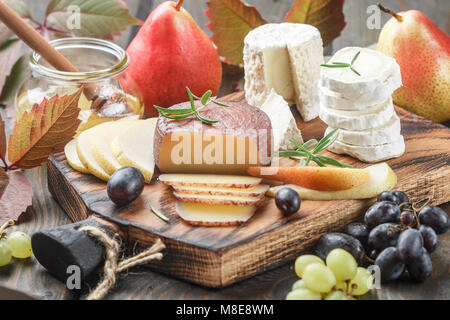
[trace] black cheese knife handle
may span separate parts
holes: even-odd
[[[75,269],[79,268],[81,280],[84,280],[102,266],[105,256],[105,250],[102,244],[92,236],[78,229],[84,226],[92,226],[101,229],[112,237],[117,235],[109,223],[95,217],[92,217],[79,222],[50,229],[39,231],[32,235],[32,247],[34,256],[47,271],[60,280],[66,282],[68,277],[71,276]]]

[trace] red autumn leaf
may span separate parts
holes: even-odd
[[[6,222],[11,219],[16,221],[24,211],[26,211],[27,207],[32,205],[32,198],[33,194],[32,185],[24,173],[19,171],[15,171],[13,172],[8,172],[9,182],[0,200],[0,225]]]
[[[0,198],[1,198],[9,182],[9,180],[8,176],[4,170],[4,169],[0,167]]]
[[[250,6],[244,3],[240,0],[208,0],[208,8],[205,12],[211,22],[205,26],[213,32],[212,40],[218,48],[219,54],[226,59],[227,62],[237,65],[243,63],[243,56],[244,38],[251,30],[259,26],[268,23],[262,17],[258,11],[254,6]]]
[[[34,105],[31,111],[24,113],[18,121],[10,137],[8,147],[8,158],[12,165],[15,165],[22,169],[29,169],[39,166],[47,160],[48,156],[57,151],[61,151],[64,147],[74,136],[80,122],[78,118],[79,113],[78,102],[82,91],[81,89],[71,95],[67,95],[62,97],[54,96],[50,100],[44,99],[40,105]]]
[[[343,12],[344,0],[296,0],[290,9],[286,16],[285,21],[288,22],[309,24],[318,28],[321,33],[324,45],[325,46],[330,43],[339,36],[346,25],[345,18]]]

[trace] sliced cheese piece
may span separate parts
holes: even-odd
[[[110,176],[99,164],[94,156],[92,149],[92,142],[97,135],[101,133],[98,125],[82,132],[76,140],[76,148],[78,156],[83,165],[86,167],[91,174],[102,180],[107,181],[109,180]]]
[[[291,23],[282,23],[278,24],[266,24],[250,31],[244,40],[245,91],[247,101],[251,104],[259,107],[265,102],[271,91],[273,89],[291,105],[295,104],[305,122],[317,118],[319,109],[318,96],[318,86],[320,71],[320,66],[323,62],[323,52],[322,41],[319,30],[311,25]]]
[[[386,163],[382,163],[366,168],[370,173],[370,179],[364,184],[351,189],[338,191],[318,191],[294,185],[289,185],[277,186],[270,189],[268,193],[269,196],[274,197],[280,189],[288,187],[296,191],[300,196],[302,200],[339,200],[362,199],[369,199],[375,197],[386,190],[392,190],[397,183],[397,176]]]
[[[76,148],[76,139],[74,139],[67,143],[64,149],[65,154],[67,161],[72,168],[82,173],[89,173],[89,171],[83,164],[80,160],[77,153]]]
[[[253,205],[257,205],[263,200],[264,196],[256,197],[244,197],[234,196],[212,195],[205,195],[193,194],[195,195],[190,194],[180,193],[174,192],[173,195],[179,200],[184,202],[195,203],[210,204],[231,205],[248,206]]]
[[[390,121],[384,125],[380,127],[372,129],[360,131],[354,131],[342,129],[339,130],[338,133],[337,141],[352,145],[365,146],[369,146],[380,145],[394,142],[399,139],[401,132],[401,122],[399,117],[395,113]],[[335,128],[328,127],[325,133],[325,135],[329,134]]]
[[[346,97],[340,93],[332,91],[325,87],[320,87],[319,91],[320,105],[333,109],[353,111],[363,110],[386,101],[394,92],[397,89],[402,85],[401,73],[396,71],[381,85],[376,88],[369,94],[363,95],[356,99],[351,99]]]
[[[180,194],[187,194],[196,195],[194,194],[203,195],[219,195],[224,196],[247,197],[262,197],[266,193],[269,188],[269,185],[264,185],[260,184],[253,187],[247,188],[233,188],[207,187],[185,186],[172,186],[175,191]]]
[[[256,211],[256,206],[241,206],[219,205],[213,205],[193,203],[189,203],[177,201],[175,208],[177,213],[181,219],[190,224],[200,226],[236,226],[246,222],[253,216]]]
[[[113,155],[122,166],[131,166],[139,168],[144,175],[146,183],[150,183],[153,176],[155,164],[153,154],[153,147],[154,135],[157,119],[157,117],[145,120],[141,120],[137,122],[132,126],[121,133],[111,142],[111,147]]]
[[[294,144],[288,140],[292,139],[303,145],[303,141],[301,132],[298,128],[294,117],[287,102],[272,89],[269,95],[261,108],[269,117],[272,125],[274,145],[273,148],[274,152],[281,150],[290,150],[294,149]]]
[[[392,97],[381,104],[372,107],[361,111],[348,111],[331,109],[323,106],[321,106],[320,115],[321,120],[331,127],[350,130],[360,131],[380,127],[387,123],[392,118],[395,113]]]
[[[346,144],[339,141],[335,141],[328,149],[328,150],[337,154],[346,154],[365,162],[369,163],[373,163],[399,157],[404,154],[405,150],[405,145],[403,136],[400,135],[397,140],[391,143],[373,146],[361,146]]]
[[[360,54],[354,63],[353,67],[361,75],[358,75],[349,68],[333,68],[321,67],[320,85],[329,89],[332,91],[337,92],[350,99],[358,99],[364,95],[371,95],[378,87],[382,86],[389,77],[394,74],[400,74],[400,68],[395,59],[391,58],[380,52],[370,49],[354,47],[348,47],[338,51],[330,60],[327,64],[331,64],[335,62],[351,63],[356,54],[360,51]]]
[[[179,120],[168,119],[164,117],[159,117],[155,131],[154,146],[154,155],[156,163],[161,172],[236,174],[245,174],[248,166],[258,163],[264,166],[270,165],[272,153],[272,131],[271,122],[267,114],[258,108],[245,103],[233,102],[226,102],[230,107],[224,107],[211,103],[201,109],[200,113],[202,117],[218,121],[212,124],[205,124],[193,116]],[[171,107],[170,109],[191,108],[190,103],[186,102]],[[198,100],[197,105],[200,109],[201,105]]]
[[[161,174],[158,179],[163,183],[167,185],[176,186],[198,186],[202,187],[241,188],[248,188],[253,187],[261,183],[262,179],[253,177],[245,176],[224,175],[204,174]]]

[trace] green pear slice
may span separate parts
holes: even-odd
[[[76,139],[74,139],[67,143],[64,149],[65,154],[66,158],[67,161],[72,168],[82,173],[89,173],[89,171],[83,164],[80,160],[77,153],[76,148]]]
[[[157,118],[153,118],[145,120],[141,120],[118,135],[110,144],[112,153],[117,160],[116,161],[122,166],[133,166],[140,169],[144,176],[146,183],[150,183],[154,173],[155,162],[153,155],[153,141]]]
[[[268,196],[275,197],[278,191],[283,188],[289,187],[296,191],[300,196],[302,200],[339,200],[362,199],[367,199],[375,197],[384,191],[393,189],[397,183],[397,176],[387,163],[380,163],[366,168],[370,174],[369,180],[365,183],[351,189],[336,191],[318,191],[294,185],[287,185],[277,186],[270,189],[267,194]]]

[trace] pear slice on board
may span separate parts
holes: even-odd
[[[64,149],[65,154],[67,161],[72,168],[82,173],[89,173],[89,171],[83,164],[80,160],[77,153],[76,148],[76,139],[74,139],[67,143]]]
[[[150,183],[154,172],[155,164],[153,154],[153,141],[157,118],[152,118],[145,120],[141,120],[135,123],[131,127],[127,129],[112,140],[111,145],[112,154],[114,155],[120,165],[125,166],[133,166],[141,170],[144,176],[146,183]]]
[[[97,162],[108,175],[112,175],[116,170],[120,169],[124,165],[121,165],[114,155],[111,148],[111,143],[116,137],[139,123],[139,120],[127,120],[125,119],[123,120],[103,123],[97,126],[100,126],[98,133],[94,138],[91,143],[91,148],[94,156]]]

